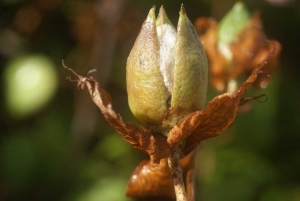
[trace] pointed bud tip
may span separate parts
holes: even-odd
[[[233,7],[234,10],[241,10],[245,9],[244,3],[240,1],[239,1],[235,3]]]
[[[160,8],[158,16],[165,16],[166,14],[163,4]]]
[[[185,14],[186,13],[183,3],[181,5],[180,14]]]
[[[165,10],[163,6],[163,4],[160,8],[156,23],[156,26],[159,26],[164,24],[168,24],[172,26],[173,28],[173,26],[170,20],[169,20]]]
[[[156,18],[155,13],[156,6],[154,4],[153,6],[150,10],[148,14],[148,17],[155,19]]]

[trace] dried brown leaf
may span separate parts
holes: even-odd
[[[249,22],[239,35],[236,40],[231,43],[230,48],[233,54],[233,68],[234,70],[230,78],[234,79],[238,76],[244,72],[248,73],[252,71],[258,64],[262,62],[269,53],[269,52],[272,47],[269,42],[266,38],[263,31],[263,27],[260,15],[258,12],[254,14]],[[281,48],[281,44],[277,41],[273,41],[276,47],[276,51],[273,56],[269,61],[269,63],[264,66],[263,70],[269,73],[274,72],[278,66],[278,59]]]
[[[174,127],[171,131],[167,141],[168,141],[169,146],[173,149],[182,141],[185,139],[187,140],[183,149],[184,154],[188,154],[198,146],[200,142],[208,138],[215,137],[231,125],[235,118],[236,114],[241,98],[238,92],[228,93],[215,97],[208,105],[204,110],[195,112],[191,114],[179,124]]]
[[[150,161],[145,160],[140,163],[135,170],[131,177],[127,187],[126,196],[135,198],[151,196],[163,196],[168,197],[175,200],[175,194],[173,185],[173,181],[171,175],[166,159],[161,160],[159,168],[150,171],[151,165]]]
[[[209,103],[205,110],[193,113],[183,122],[179,126],[184,125],[183,130],[187,126],[194,128],[191,133],[186,140],[186,144],[183,150],[184,154],[187,154],[194,149],[204,140],[218,135],[225,130],[231,125],[234,120],[236,116],[241,97],[240,93],[236,92],[231,93],[226,93],[216,97],[211,101]],[[198,122],[195,125],[194,122]]]
[[[171,154],[171,150],[169,149],[166,141],[166,137],[158,134],[153,134],[145,130],[141,129],[130,123],[124,123],[120,115],[116,114],[112,107],[111,99],[109,94],[105,90],[101,89],[97,81],[94,80],[93,77],[84,77],[79,75],[71,69],[64,65],[63,62],[63,66],[67,69],[73,72],[73,74],[77,76],[78,87],[82,89],[86,86],[87,87],[93,101],[98,107],[101,111],[105,118],[116,131],[120,134],[122,138],[135,148],[145,152],[149,154],[151,160],[152,168],[157,167],[159,163],[162,158],[167,158]]]
[[[150,197],[167,197],[173,200],[175,199],[175,194],[174,190],[173,181],[166,159],[162,159],[159,168],[150,171],[151,165],[150,161],[145,160],[140,163],[135,170],[132,175],[129,181],[126,193],[126,195],[133,198]],[[195,176],[194,178],[195,172],[195,158],[196,150],[195,150],[186,157],[180,160],[180,165],[185,173],[186,177],[186,188],[188,196],[190,201],[193,201],[195,197]]]

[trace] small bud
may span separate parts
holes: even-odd
[[[242,2],[237,2],[233,7],[224,17],[221,21],[218,28],[218,47],[227,60],[231,60],[232,54],[229,48],[229,44],[236,38],[237,38],[242,29],[246,26],[250,19],[250,15],[248,10],[247,10]]]
[[[168,18],[162,5],[160,9],[157,21],[155,17],[155,6],[151,9],[144,23],[132,49],[127,61],[127,86],[129,105],[131,110],[140,123],[152,132],[157,132],[165,135],[172,126],[180,121],[185,116],[175,114],[173,119],[168,119],[167,126],[164,123],[166,114],[170,109],[175,108],[181,111],[186,115],[190,112],[203,109],[206,99],[208,76],[208,66],[206,57],[202,45],[192,24],[188,18],[182,4],[177,30],[177,34],[174,27]]]

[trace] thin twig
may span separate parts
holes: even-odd
[[[179,163],[179,156],[178,149],[176,149],[168,158],[168,164],[170,169],[171,175],[173,179],[175,192],[177,201],[188,201],[184,183],[182,176],[182,172]]]

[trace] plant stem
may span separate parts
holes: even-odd
[[[196,173],[195,168],[195,158],[197,150],[196,148],[195,150],[191,152],[188,156],[186,156],[188,161],[187,165],[186,180],[185,185],[186,183],[186,190],[188,198],[189,201],[195,201],[195,177]]]
[[[179,163],[179,156],[178,149],[176,149],[168,158],[168,164],[170,169],[171,175],[173,179],[174,186],[176,198],[177,201],[188,201],[187,195],[186,192],[185,187],[182,176],[182,172]]]

